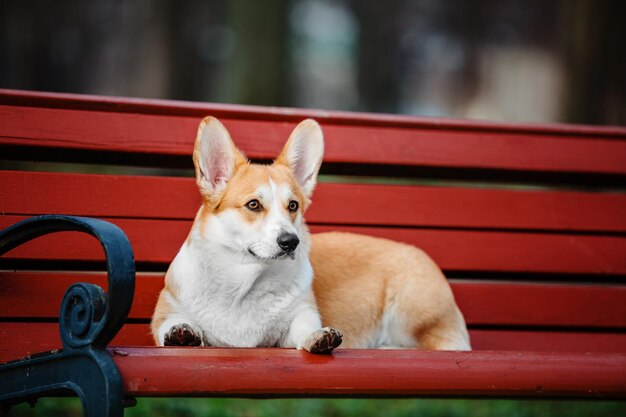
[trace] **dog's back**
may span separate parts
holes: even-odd
[[[311,261],[314,269],[313,287],[323,324],[342,330],[344,337],[343,346],[350,348],[414,348],[456,350],[470,350],[469,338],[463,317],[455,303],[451,288],[441,271],[428,255],[412,246],[384,239],[347,233],[332,232],[312,235]]]

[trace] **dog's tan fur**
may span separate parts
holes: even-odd
[[[460,336],[468,340],[463,318],[455,303],[452,292],[443,274],[433,261],[422,251],[412,246],[384,239],[346,233],[333,232],[314,235],[310,257],[315,273],[313,287],[323,324],[342,330],[344,336],[343,347],[365,347],[383,325],[383,314],[386,309],[393,305],[404,330],[413,337],[417,347],[428,349],[444,349],[456,346]]]

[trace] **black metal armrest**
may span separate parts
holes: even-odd
[[[86,415],[117,416],[123,415],[123,392],[119,372],[105,348],[124,324],[132,304],[135,284],[135,263],[131,245],[123,231],[111,223],[97,219],[59,215],[44,215],[24,220],[0,232],[0,255],[28,241],[47,234],[63,231],[76,231],[90,234],[99,240],[105,252],[108,277],[108,295],[98,285],[87,283],[77,283],[70,286],[63,297],[59,319],[59,325],[63,348],[60,352],[26,358],[0,365],[0,401],[4,407],[51,393],[72,390],[81,398]]]

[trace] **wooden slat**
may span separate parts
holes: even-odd
[[[169,219],[192,220],[200,206],[200,196],[194,179],[188,178],[79,174],[16,171],[0,171],[0,211],[5,214],[37,215],[42,214],[61,214],[96,217],[123,217],[153,219]]]
[[[271,394],[277,396],[301,395],[438,396],[505,396],[584,397],[597,398],[606,397],[623,398],[626,394],[626,353],[588,354],[584,353],[503,351],[435,352],[412,350],[395,351],[337,350],[331,356],[312,355],[305,352],[286,349],[144,348],[133,339],[133,347],[111,347],[110,351],[122,376],[126,394],[134,396],[172,396],[225,395],[248,396]],[[23,329],[38,335],[45,334],[52,325],[35,324],[12,332],[12,336],[25,336]],[[11,357],[25,339],[18,339],[7,348],[0,343],[0,361]],[[0,326],[0,339],[5,342],[4,333],[12,331],[3,322]]]
[[[517,326],[539,326],[600,328],[609,327],[624,329],[626,324],[626,286],[574,285],[540,284],[522,283],[518,284],[483,282],[457,282],[451,283],[458,305],[471,325]]]
[[[106,290],[108,286],[105,272],[20,272],[0,271],[0,319],[20,318],[31,319],[39,318],[52,319],[58,318],[62,298],[65,292],[70,285],[77,282],[88,282],[96,284]],[[136,275],[135,293],[131,310],[128,317],[132,319],[138,319],[149,320],[154,310],[159,293],[163,286],[164,274],[141,273]]]
[[[478,330],[470,329],[470,336],[473,349],[477,351],[494,350],[514,351],[571,352],[593,352],[597,353],[626,352],[626,333],[537,331],[525,330],[514,331],[502,330]],[[0,363],[36,353],[62,347],[57,323],[9,322],[0,322]],[[154,344],[148,324],[126,324],[108,346],[153,346]]]
[[[536,351],[581,352],[626,352],[626,333],[620,332],[610,333],[555,331],[517,330],[470,329],[471,347],[476,350]]]
[[[211,114],[219,117],[254,120],[285,121],[298,121],[310,117],[341,125],[348,124],[355,124],[367,126],[388,126],[408,128],[424,127],[454,130],[466,130],[500,132],[520,132],[541,135],[566,135],[588,137],[624,138],[626,134],[624,127],[571,124],[552,124],[506,123],[477,120],[411,116],[390,114],[318,110],[230,104],[122,97],[18,90],[0,89],[0,104],[16,106],[87,110],[97,111],[199,117]]]
[[[0,363],[36,353],[61,348],[62,346],[59,332],[58,323],[14,322],[0,322]],[[146,346],[153,346],[154,342],[150,334],[150,329],[148,324],[126,324],[116,336],[109,346],[125,345]]]
[[[570,353],[472,352],[377,351],[338,350],[331,356],[312,355],[301,351],[278,349],[222,349],[130,348],[117,351],[124,354],[112,354],[123,378],[125,394],[141,396],[220,395],[250,396],[271,394],[275,396],[334,396],[338,395],[361,396],[487,396],[621,398],[626,397],[626,354],[587,355]]]
[[[626,329],[626,286],[571,285],[523,283],[519,284],[463,281],[455,281],[451,283],[457,301],[469,326],[497,326],[501,328],[512,326],[595,328],[602,329]],[[106,276],[102,273],[41,272],[16,272],[0,271],[0,318],[48,319],[57,318],[62,297],[69,285],[76,282],[92,282],[106,288]],[[159,292],[163,285],[163,274],[138,274],[135,296],[129,318],[149,320],[153,312]]]
[[[72,149],[103,150],[123,152],[156,153],[171,155],[191,155],[199,118],[188,117],[151,116],[147,115],[23,107],[0,106],[0,119],[4,120],[0,127],[1,145],[20,145]]]
[[[314,232],[324,232],[336,230],[387,238],[411,244],[421,248],[431,255],[441,268],[448,271],[474,271],[534,273],[601,274],[624,274],[626,270],[626,239],[619,237],[603,237],[579,235],[561,235],[530,233],[487,232],[380,228],[331,226],[315,226],[310,229]]]
[[[423,230],[419,229],[331,226],[312,226],[311,231],[318,232],[336,230],[353,232],[392,239],[412,244],[422,248],[433,257],[445,271],[475,271],[531,273],[606,274],[626,275],[626,238],[618,237],[578,235],[441,230]],[[172,260],[187,236],[191,225],[190,221],[106,219],[116,224],[129,236],[135,255],[135,259],[140,262],[167,264]],[[63,232],[39,238],[8,253],[3,257],[9,259],[70,260],[103,260],[102,252],[95,240],[85,235],[69,232]],[[24,216],[0,216],[0,229],[26,218]]]
[[[626,193],[594,193],[551,191],[522,191],[435,187],[424,187],[347,184],[320,184],[315,191],[312,205],[306,216],[310,222],[318,224],[336,224],[518,229],[626,233]],[[66,214],[101,217],[127,217],[169,219],[193,219],[200,203],[195,181],[190,178],[148,177],[8,171],[0,171],[0,210],[6,214],[30,215],[43,214]]]
[[[191,221],[164,220],[110,219],[105,219],[119,226],[127,235],[131,243],[136,261],[140,262],[160,264],[169,264],[188,235],[191,225]],[[5,254],[2,258],[11,259],[91,261],[100,261],[105,259],[98,241],[87,235],[71,232],[62,232],[40,237]],[[0,216],[0,228],[4,228],[26,218],[22,216]]]
[[[619,137],[589,139],[568,133],[564,130],[562,135],[508,131],[508,132],[474,129],[445,130],[434,126],[409,129],[404,127],[338,124],[322,121],[326,140],[325,161],[332,163],[358,163],[470,169],[495,169],[511,171],[606,174],[626,175],[626,131]],[[3,105],[0,109],[0,146],[15,146],[51,147],[78,150],[99,150],[168,155],[191,155],[192,148],[199,117],[174,116],[9,106]],[[276,156],[295,125],[293,121],[276,121],[223,118],[224,123],[240,148],[250,157],[268,159]]]
[[[344,184],[320,184],[313,195],[313,203],[306,217],[311,223],[324,224],[378,225],[465,228],[473,228],[602,232],[616,233],[626,231],[626,194],[612,193],[594,193],[547,191],[521,191],[448,187],[423,187]]]

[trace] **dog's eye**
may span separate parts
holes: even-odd
[[[296,212],[298,209],[299,205],[297,201],[291,200],[288,205],[288,210],[291,212]]]
[[[259,201],[255,199],[253,199],[246,203],[246,208],[247,208],[252,211],[261,211],[261,205]]]

